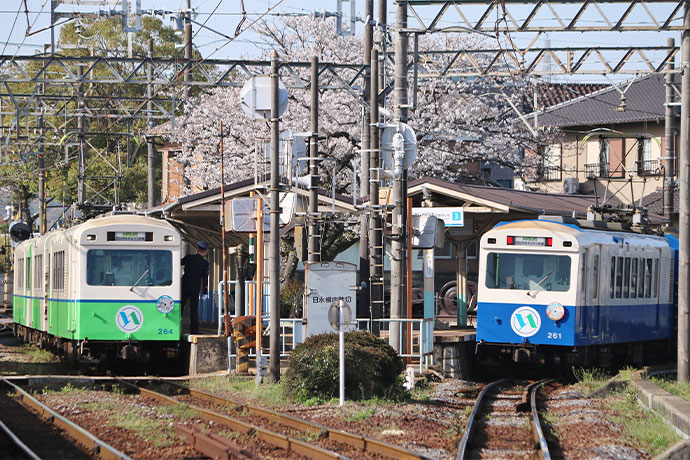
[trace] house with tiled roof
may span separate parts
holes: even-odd
[[[665,174],[676,178],[676,170],[666,171],[662,159],[665,155],[665,99],[666,87],[663,74],[651,74],[594,92],[551,107],[536,114],[539,126],[551,126],[559,128],[564,134],[558,143],[542,147],[540,164],[532,178],[532,187],[548,192],[593,194],[604,200],[612,196],[624,203],[638,202],[641,197],[662,188]],[[675,156],[680,120],[676,117],[672,151]]]

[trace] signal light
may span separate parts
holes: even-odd
[[[514,242],[514,237],[512,236],[507,236],[507,243],[508,245],[512,245],[516,244]]]
[[[551,237],[547,237],[546,240],[546,246],[551,247],[552,245],[552,239]]]

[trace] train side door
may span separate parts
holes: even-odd
[[[51,328],[51,323],[49,303],[51,286],[50,280],[51,254],[47,244],[46,244],[43,257],[44,263],[43,267],[44,271],[43,276],[44,296],[43,300],[44,316],[44,324],[43,331],[49,332]]]
[[[600,300],[602,293],[602,281],[605,277],[601,270],[601,265],[602,257],[600,245],[594,245],[589,251],[590,263],[589,265],[591,268],[588,275],[589,279],[590,293],[587,298],[589,317],[589,336],[592,341],[601,341],[600,320]]]

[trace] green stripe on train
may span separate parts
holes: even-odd
[[[180,339],[180,327],[181,317],[179,304],[168,314],[159,313],[154,302],[111,302],[87,301],[77,302],[64,300],[60,301],[50,300],[48,304],[48,332],[53,335],[64,338],[81,340],[85,339],[94,340],[129,340],[176,341]],[[25,325],[25,318],[18,317],[21,309],[15,309],[14,321]],[[20,297],[14,297],[15,306],[30,300]],[[31,327],[40,328],[33,326],[33,319]]]

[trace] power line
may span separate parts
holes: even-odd
[[[3,48],[2,55],[4,55],[6,49],[13,32],[20,14],[23,1],[24,0],[20,0],[19,3],[19,7],[16,13],[11,29],[9,33],[8,38]]]

